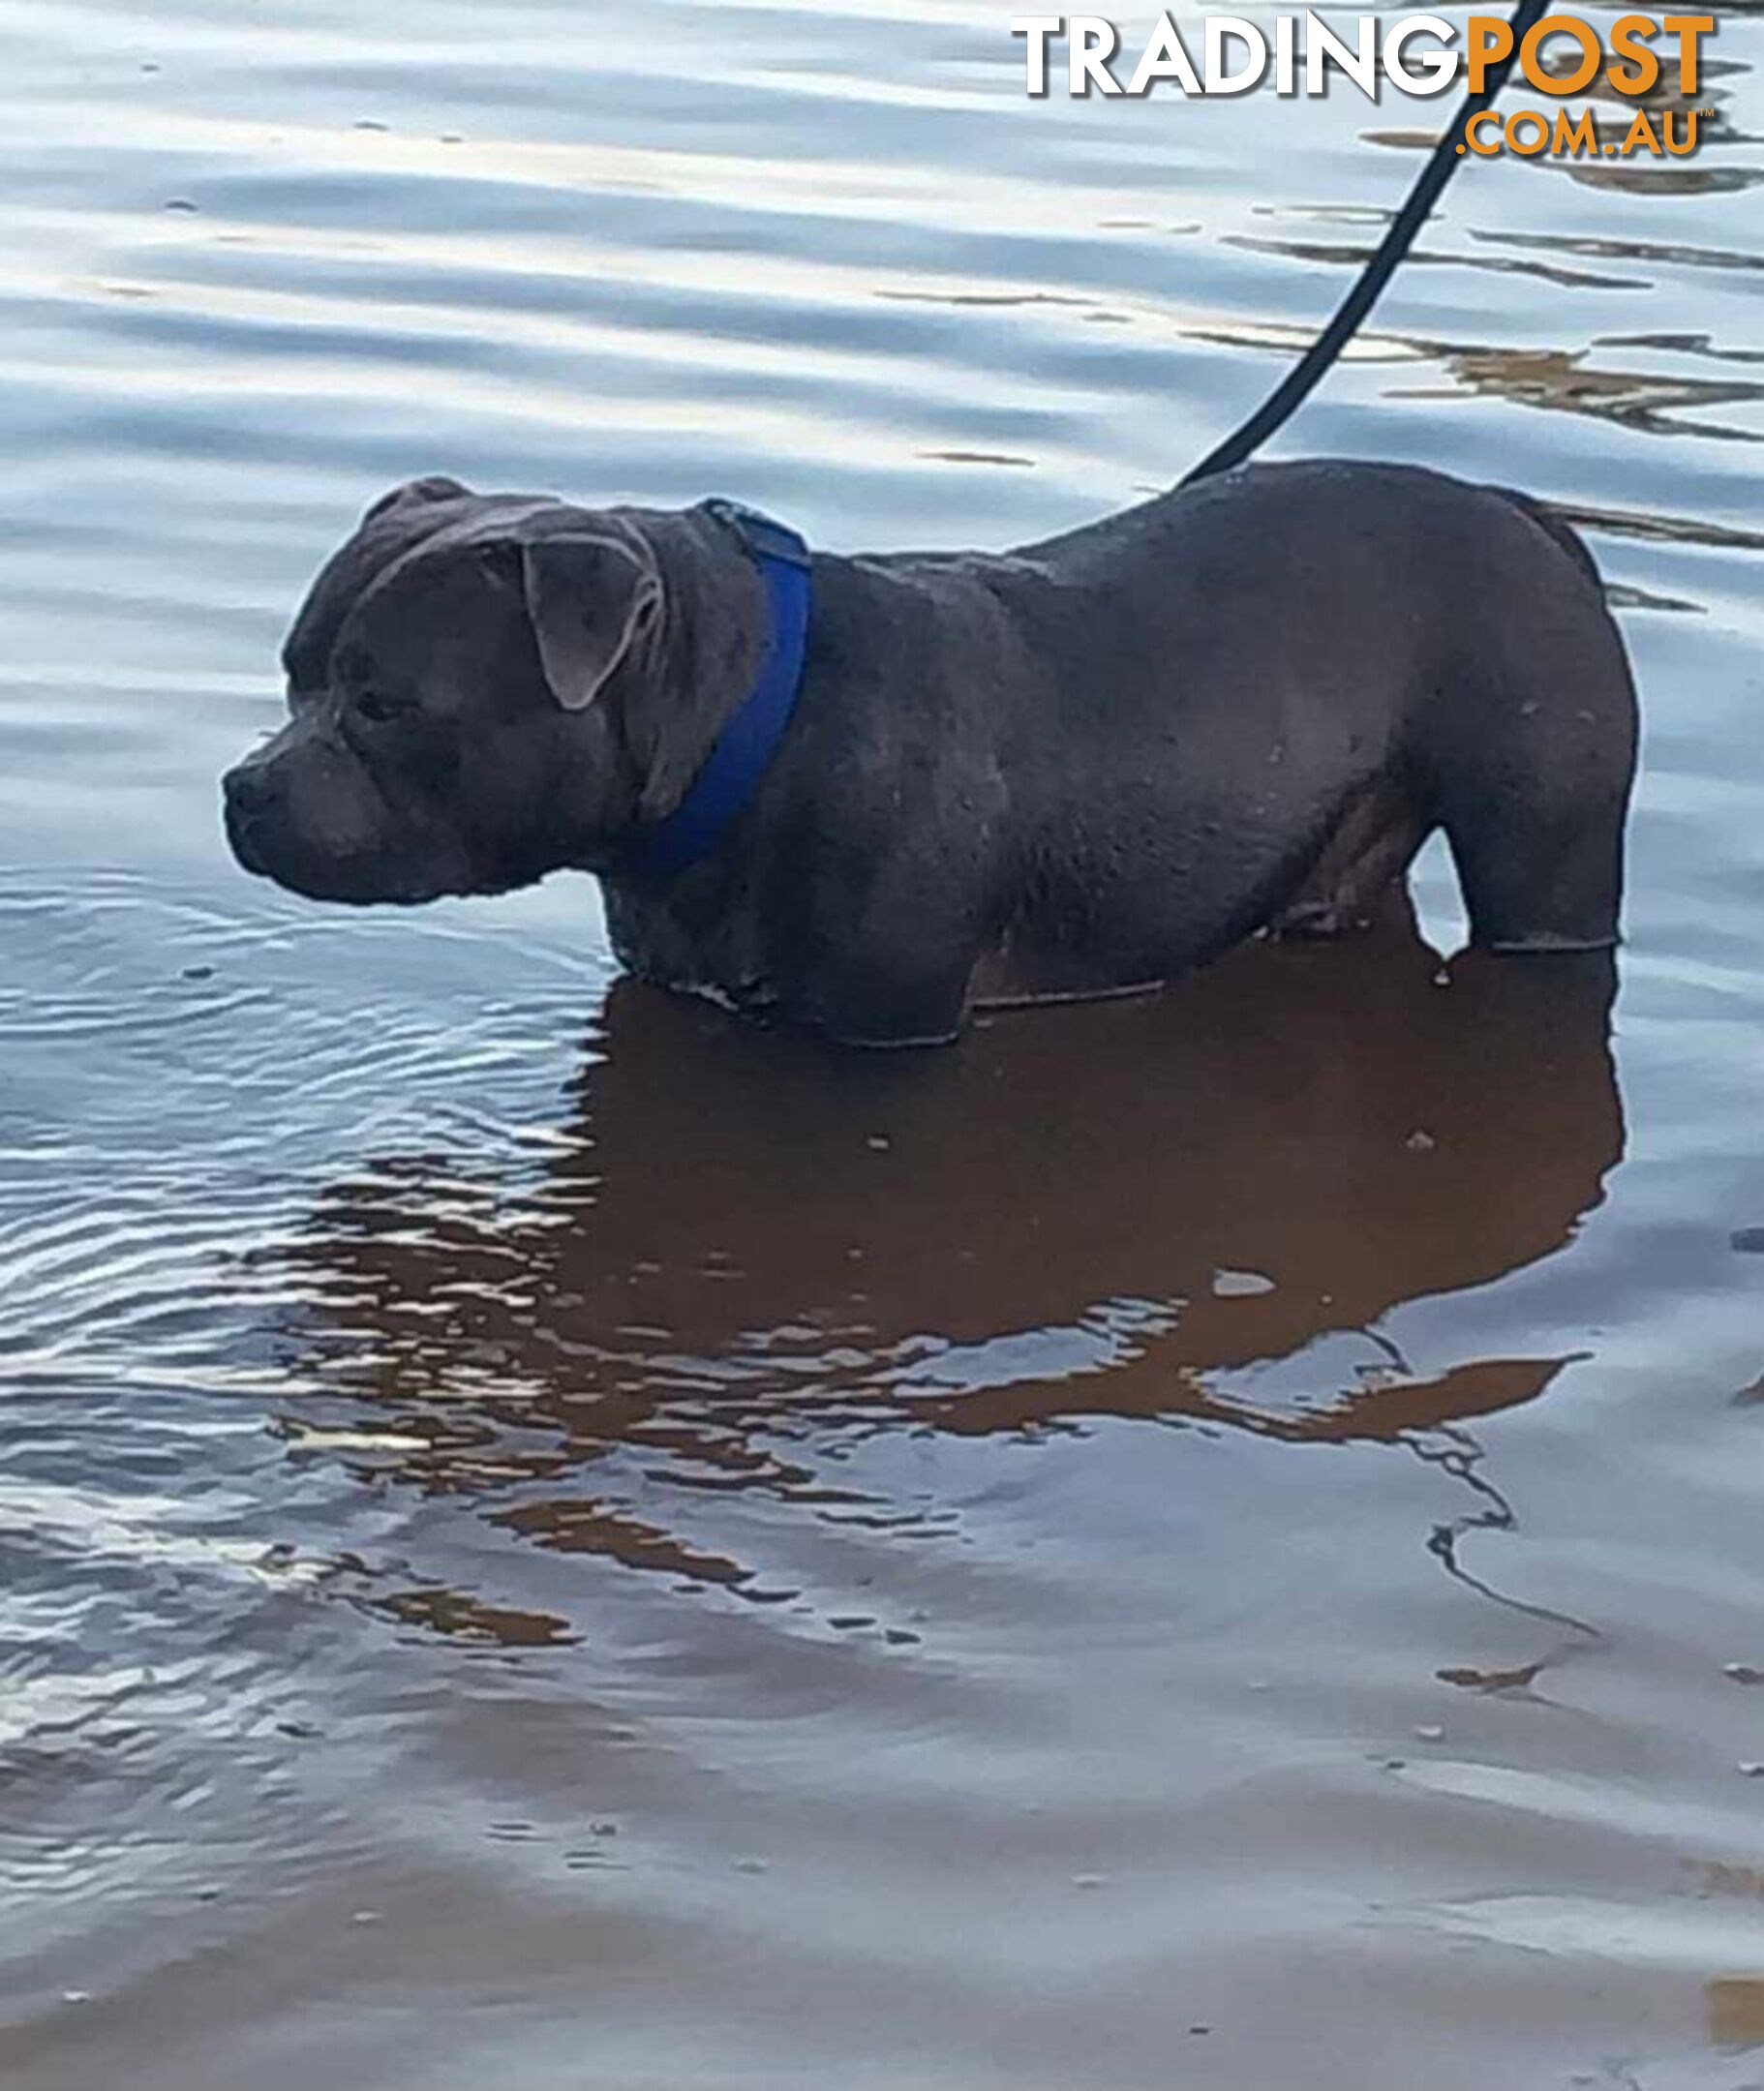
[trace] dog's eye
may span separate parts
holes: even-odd
[[[357,691],[352,700],[353,708],[360,717],[371,723],[383,723],[408,714],[415,709],[415,699],[408,694],[368,687]]]

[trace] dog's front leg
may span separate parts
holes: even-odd
[[[825,955],[795,999],[801,1015],[837,1044],[866,1048],[897,1048],[949,1045],[960,1035],[974,955],[966,950],[936,955],[921,951],[906,953],[866,948],[861,944],[844,953]]]
[[[815,838],[819,847],[779,858],[769,915],[771,969],[784,1009],[839,1043],[867,1047],[922,1046],[954,1043],[961,1030],[976,968],[1000,914],[999,791],[993,779],[972,784],[950,763],[933,789],[911,794],[848,794]]]

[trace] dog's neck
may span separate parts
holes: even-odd
[[[734,531],[705,509],[634,515],[661,569],[665,613],[641,656],[627,665],[613,695],[620,708],[621,735],[634,770],[636,792],[629,841],[674,813],[691,787],[723,728],[752,691],[768,651],[771,620],[764,579]]]

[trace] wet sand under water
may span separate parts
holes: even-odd
[[[1418,943],[1251,950],[1158,1000],[991,1017],[948,1055],[844,1058],[617,980],[590,883],[406,915],[313,909],[239,876],[219,840],[214,777],[278,712],[275,644],[309,571],[374,492],[416,470],[665,503],[722,490],[779,510],[824,544],[1009,543],[1083,519],[1171,476],[1244,412],[1342,288],[1417,163],[1408,104],[1030,105],[1003,16],[981,5],[656,5],[606,21],[553,4],[132,10],[91,2],[16,8],[2,167],[0,830],[0,2081],[8,2091],[392,2091],[833,2084],[858,2091],[1752,2087],[1764,2073],[1764,755],[1760,751],[1757,17],[1720,13],[1715,141],[1688,166],[1470,168],[1369,334],[1283,448],[1400,457],[1519,483],[1580,515],[1620,601],[1648,716],[1622,979],[1441,964]],[[1457,935],[1449,869],[1430,855],[1419,893],[1434,946]]]

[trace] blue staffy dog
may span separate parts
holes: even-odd
[[[951,1041],[975,1006],[1134,991],[1163,984],[1258,933],[1345,933],[1407,903],[1406,871],[1430,833],[1446,833],[1477,946],[1517,955],[1603,950],[1616,941],[1636,726],[1633,683],[1591,558],[1567,527],[1515,494],[1407,468],[1323,461],[1243,469],[1008,554],[807,555],[791,533],[718,501],[683,511],[599,510],[422,479],[380,500],[319,576],[286,644],[290,719],[225,778],[227,832],[242,864],[314,897],[367,903],[502,891],[572,867],[601,879],[615,951],[635,974],[873,1046]]]

